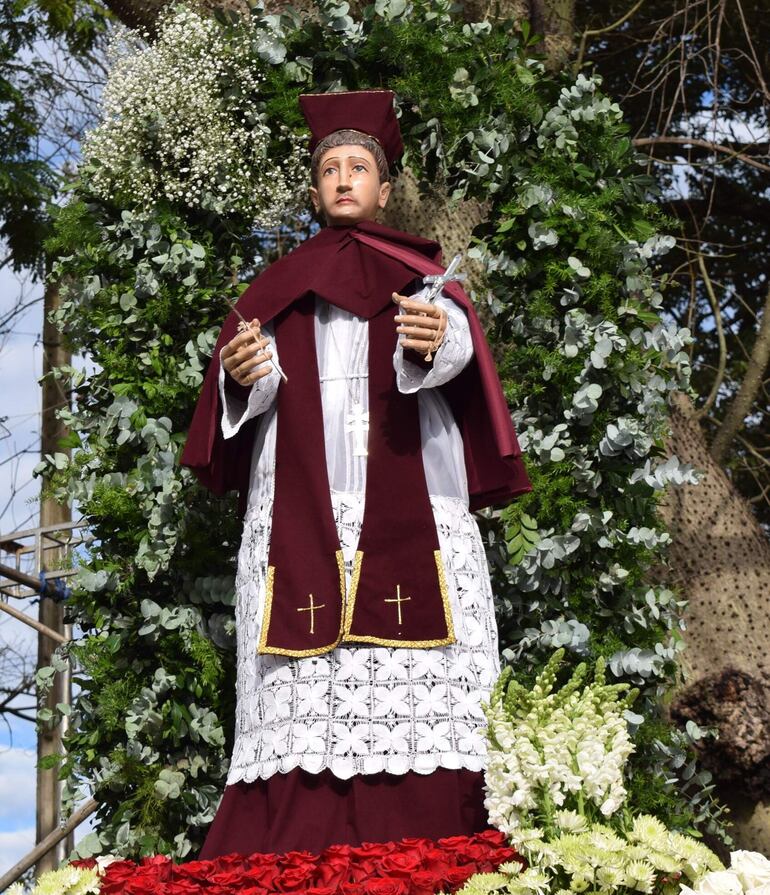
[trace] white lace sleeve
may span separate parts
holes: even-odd
[[[423,366],[406,359],[399,339],[394,356],[394,367],[396,371],[397,387],[401,393],[410,394],[419,390],[439,386],[449,381],[461,372],[474,356],[469,326],[465,312],[450,299],[441,294],[434,304],[445,310],[448,316],[447,327],[443,342],[435,354],[431,366]],[[425,289],[411,297],[419,301]]]
[[[273,403],[280,381],[280,377],[275,368],[271,366],[271,372],[254,383],[251,387],[247,401],[243,401],[228,393],[225,387],[226,372],[220,362],[219,379],[219,392],[223,407],[223,412],[221,426],[224,439],[232,438],[240,429],[246,421],[265,412]],[[270,339],[270,346],[274,359],[278,359],[277,348],[269,327],[265,326],[262,333]]]

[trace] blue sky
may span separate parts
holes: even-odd
[[[0,510],[4,505],[14,486],[19,490],[0,518],[0,536],[21,528],[34,527],[38,514],[39,483],[32,478],[32,469],[39,460],[39,443],[41,396],[38,381],[42,368],[42,301],[31,307],[16,323],[13,333],[0,343],[0,420],[5,419],[0,440]],[[9,718],[10,727],[0,723],[0,872],[4,872],[33,847],[35,839],[35,771],[36,737],[33,725],[20,719]],[[2,613],[0,617],[0,642],[10,643],[34,659],[37,647],[37,635],[32,629]],[[42,294],[42,286],[20,279],[6,268],[0,271],[0,313],[13,306],[19,293],[31,298]],[[13,600],[13,605],[33,616],[37,615],[37,605]],[[13,462],[8,462],[18,449],[31,450]],[[85,823],[77,835],[84,835],[91,826]],[[7,554],[0,561],[7,561]]]
[[[0,440],[0,507],[4,506],[14,484],[21,489],[0,519],[0,534],[5,535],[21,527],[27,527],[37,516],[38,483],[32,481],[31,470],[38,461],[40,414],[40,390],[37,380],[42,363],[40,336],[42,324],[42,303],[37,303],[15,325],[13,334],[0,344],[0,375],[3,385],[0,395],[0,419],[6,418],[4,425],[10,434]],[[32,725],[21,720],[10,718],[11,731],[5,724],[0,725],[0,870],[6,870],[35,844],[35,733]],[[10,643],[31,656],[35,654],[37,641],[36,632],[4,614],[0,618],[0,641]],[[18,294],[41,295],[41,287],[23,283],[5,267],[0,273],[0,313],[14,306]],[[23,455],[11,463],[10,458],[22,447],[35,452]],[[25,606],[14,599],[14,607],[24,610]],[[26,611],[37,614],[34,606]]]

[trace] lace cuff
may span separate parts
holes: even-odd
[[[227,439],[233,437],[247,421],[265,412],[273,404],[280,381],[280,377],[275,368],[271,366],[271,372],[252,384],[245,401],[230,393],[226,384],[227,375],[221,362],[221,352],[218,386],[223,409],[221,424],[223,437]],[[262,333],[270,339],[270,348],[274,357],[277,361],[277,350],[271,334],[265,326]]]
[[[473,349],[469,326],[465,312],[450,299],[441,294],[435,303],[447,313],[447,327],[442,344],[434,355],[432,365],[426,366],[416,363],[404,356],[404,352],[399,340],[394,355],[393,361],[396,374],[397,387],[401,393],[410,394],[422,388],[432,388],[448,382],[462,371],[470,361],[473,355]],[[425,289],[411,297],[415,300],[420,301]]]

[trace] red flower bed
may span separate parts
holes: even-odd
[[[177,865],[161,856],[143,859],[139,865],[129,861],[117,861],[107,867],[101,886],[102,895],[270,895],[274,893],[303,893],[307,895],[432,895],[439,891],[455,892],[476,872],[490,872],[506,861],[521,860],[498,831],[487,831],[470,837],[458,836],[434,841],[415,838],[386,843],[367,843],[358,848],[345,845],[331,846],[319,855],[297,851],[280,854],[231,855],[208,861],[199,860]],[[79,862],[81,866],[94,862]]]

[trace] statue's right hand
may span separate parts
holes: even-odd
[[[238,333],[234,338],[223,347],[221,354],[221,360],[225,370],[238,384],[247,386],[252,384],[270,373],[273,366],[268,362],[272,356],[272,352],[269,348],[270,342],[266,337],[262,336],[259,321],[255,318],[251,323],[251,328]],[[255,332],[258,336],[258,340],[255,339]]]

